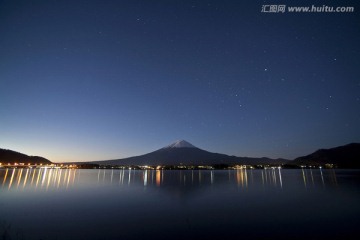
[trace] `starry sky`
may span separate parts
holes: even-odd
[[[163,147],[178,139],[184,139],[205,150],[239,156],[283,158],[291,159],[311,153],[319,148],[327,148],[360,141],[360,4],[356,1],[284,1],[280,3],[295,6],[319,5],[356,7],[354,13],[262,13],[263,4],[278,4],[279,1],[192,1],[188,0],[176,1],[116,1],[104,0],[69,1],[43,0],[36,1],[2,0],[0,4],[0,147],[45,157],[55,162],[102,160],[140,155]]]

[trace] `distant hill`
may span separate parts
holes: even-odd
[[[0,149],[0,162],[3,163],[26,163],[37,164],[41,163],[46,164],[52,164],[50,163],[52,162],[45,158],[37,156],[29,156],[15,151],[4,149]]]
[[[328,149],[320,149],[309,155],[297,158],[290,163],[300,165],[302,164],[307,165],[322,165],[327,163],[336,165],[340,168],[360,168],[360,143],[353,143],[346,145]]]
[[[183,140],[179,140],[165,147],[150,153],[139,156],[132,157],[121,159],[91,162],[104,165],[173,165],[177,165],[181,164],[186,165],[203,165],[226,164],[249,164],[253,165],[260,164],[279,164],[288,162],[287,160],[283,159],[258,158],[242,157],[231,156],[223,154],[209,152],[196,147],[189,143]]]

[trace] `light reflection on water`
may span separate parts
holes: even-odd
[[[38,189],[46,189],[67,188],[74,185],[76,177],[79,171],[75,169],[49,169],[45,168],[37,169],[23,168],[17,169],[16,168],[12,169],[0,170],[0,176],[3,180],[2,181],[2,188],[7,188],[8,190],[19,189],[31,188]]]
[[[298,172],[301,179],[298,183],[302,182],[303,188],[309,188],[330,185],[334,186],[338,185],[336,174],[335,170],[331,169],[326,170],[322,169],[285,170],[278,168],[274,168],[257,170],[247,169],[225,170],[183,170],[179,171],[167,170],[122,170],[106,169],[88,170],[66,169],[37,169],[21,168],[19,169],[6,169],[0,170],[0,179],[2,179],[2,188],[7,188],[8,190],[35,189],[67,189],[87,182],[88,184],[105,185],[142,185],[145,187],[161,187],[171,184],[179,186],[185,186],[190,185],[195,186],[219,184],[226,182],[226,184],[233,184],[243,189],[257,186],[260,184],[264,187],[273,187],[282,189],[287,186],[287,181],[294,181],[294,172]],[[282,171],[292,171],[292,175],[286,174],[283,177]]]
[[[201,239],[253,239],[349,239],[358,232],[360,209],[359,170],[307,169],[288,170],[275,168],[256,170],[246,169],[224,170],[136,170],[102,169],[87,170],[65,169],[18,169],[0,169],[0,235],[3,239],[50,240],[74,239],[79,240],[119,239],[136,240],[148,238],[162,240]]]

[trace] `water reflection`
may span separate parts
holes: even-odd
[[[247,182],[248,184],[247,177],[247,170],[245,169],[237,169],[236,172],[236,178],[238,186],[247,187]]]
[[[262,182],[263,186],[273,186],[282,188],[283,186],[283,182],[281,168],[270,168],[266,169],[263,169],[261,173]]]
[[[0,170],[0,176],[2,179],[2,188],[14,189],[37,188],[48,190],[49,188],[54,189],[63,187],[67,189],[70,185],[74,185],[76,175],[79,171],[75,169],[35,169],[23,168],[19,169],[13,168],[15,169],[10,169]]]
[[[302,181],[305,188],[315,187],[319,185],[325,187],[327,183],[328,184],[335,186],[337,186],[338,185],[337,180],[336,173],[334,169],[330,169],[324,170],[321,168],[317,169],[309,168],[311,169],[306,169],[302,168],[301,171]]]
[[[305,189],[318,186],[324,187],[327,185],[338,185],[335,169],[313,169],[285,170],[278,168],[272,168],[257,170],[243,168],[232,170],[182,170],[178,171],[154,170],[137,170],[113,169],[109,170],[105,169],[91,170],[63,169],[52,169],[48,168],[36,169],[22,169],[4,169],[0,170],[0,178],[2,181],[2,188],[21,190],[28,188],[41,189],[47,190],[52,189],[67,189],[75,185],[80,185],[85,183],[89,185],[102,186],[120,186],[141,185],[144,187],[156,187],[160,188],[172,185],[181,186],[195,186],[221,184],[233,184],[239,188],[247,189],[256,186],[282,188],[288,186],[286,182],[295,181],[303,185]]]
[[[160,170],[156,170],[156,184],[159,188],[161,184],[161,178],[162,172]]]

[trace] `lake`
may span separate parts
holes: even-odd
[[[0,169],[0,239],[48,240],[77,239],[226,239],[357,239],[360,223],[360,170],[306,169],[289,170],[277,169],[255,170],[244,169],[232,170],[140,170],[96,169],[92,170],[58,169]]]

